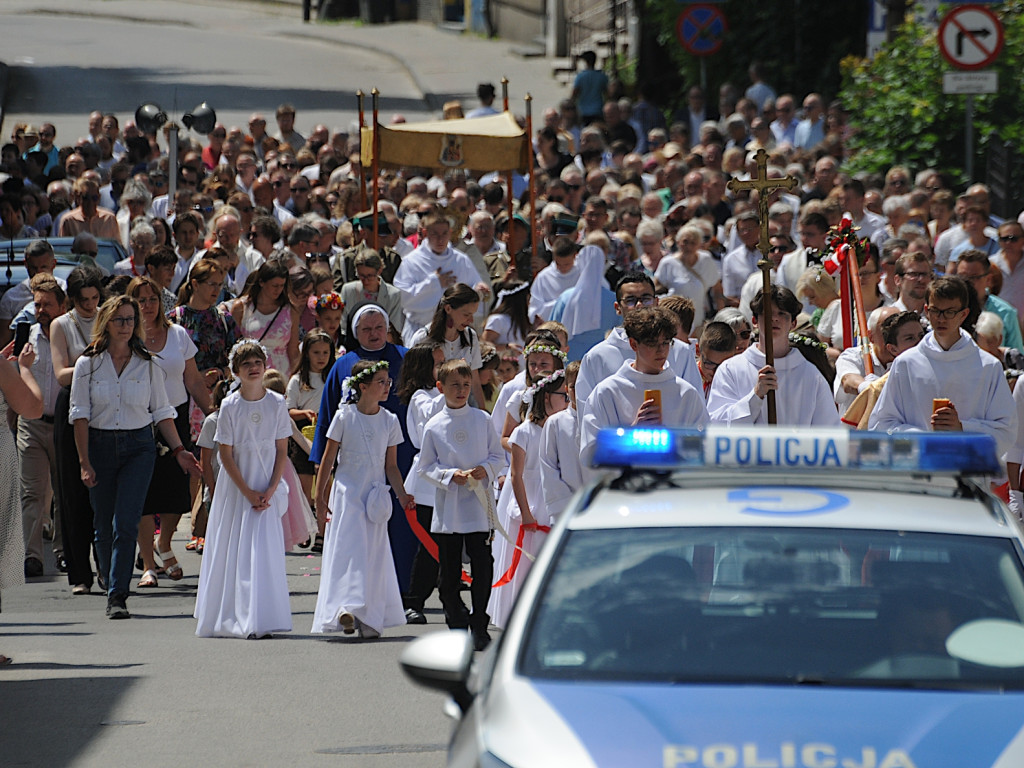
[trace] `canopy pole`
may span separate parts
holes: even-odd
[[[525,96],[526,108],[526,137],[528,149],[528,174],[530,209],[530,220],[531,266],[537,261],[538,249],[538,238],[536,228],[537,191],[535,184],[535,164],[532,149],[533,124],[532,119],[532,96],[528,91]]]
[[[367,206],[367,197],[365,183],[365,170],[363,165],[362,148],[362,131],[365,125],[364,110],[364,93],[361,89],[356,91],[358,106],[359,132],[359,161],[358,180],[360,192],[360,210],[365,210]]]
[[[506,188],[509,236],[511,241],[511,236],[512,218],[514,214],[513,183],[512,175],[514,171],[509,170],[506,175]],[[508,86],[509,82],[508,78],[503,76],[501,80],[503,104],[503,111],[508,113],[509,107]],[[511,254],[510,258],[515,258],[515,254]]]
[[[508,87],[509,81],[507,77],[502,77],[501,82],[502,87],[503,107],[503,111],[509,111],[509,106]]]
[[[372,209],[373,231],[373,248],[379,251],[379,225],[378,220],[379,186],[377,182],[379,175],[379,154],[380,156],[378,109],[379,91],[375,86],[371,92],[372,97],[373,143],[372,176],[371,180],[373,205]]]

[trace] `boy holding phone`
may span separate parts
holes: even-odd
[[[661,307],[645,307],[637,309],[625,316],[623,325],[635,359],[624,362],[617,372],[597,385],[582,408],[581,429],[581,460],[584,466],[589,465],[597,433],[601,428],[635,426],[703,427],[709,421],[703,394],[665,365],[672,345],[676,324],[670,312]]]

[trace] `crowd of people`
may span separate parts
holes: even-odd
[[[546,110],[534,137],[534,211],[526,177],[408,168],[370,175],[359,163],[358,138],[317,125],[304,137],[291,104],[278,107],[274,136],[259,113],[243,127],[215,125],[205,144],[181,137],[180,168],[169,168],[165,139],[97,111],[89,116],[83,139],[60,146],[53,125],[17,125],[2,151],[0,213],[4,236],[38,238],[24,251],[28,277],[0,299],[0,343],[31,324],[18,373],[0,360],[0,378],[20,461],[5,461],[7,487],[21,490],[1,513],[0,587],[41,575],[47,538],[74,594],[87,594],[98,579],[111,618],[125,618],[136,566],[138,592],[184,576],[170,543],[182,515],[191,514],[191,547],[203,554],[196,611],[199,635],[257,637],[292,629],[283,554],[295,545],[323,555],[322,578],[312,630],[376,637],[389,626],[425,622],[424,602],[438,588],[448,626],[468,629],[483,649],[491,625],[502,627],[544,534],[589,477],[596,435],[603,427],[651,424],[694,427],[767,423],[767,394],[774,391],[778,423],[897,430],[963,430],[990,433],[1007,461],[1010,505],[1019,516],[1024,388],[1012,387],[1024,363],[1024,226],[991,215],[987,188],[977,183],[958,195],[941,171],[893,166],[883,175],[844,172],[846,124],[841,104],[774,92],[754,63],[745,93],[725,83],[714,109],[696,85],[671,121],[639,91],[634,102],[620,95],[588,56],[570,98]],[[832,237],[845,216],[859,239],[853,279],[859,281],[870,349],[854,346],[842,314],[844,288],[826,268]],[[769,178],[796,177],[793,192],[730,192],[730,179],[750,179],[759,149],[769,152]],[[60,280],[47,236],[71,236],[83,264]],[[98,239],[118,240],[131,255],[106,275],[94,264]],[[764,297],[757,242],[765,225],[770,237],[770,292]],[[494,113],[494,87],[484,83],[468,119]],[[469,608],[460,595],[462,580],[471,581]],[[775,359],[764,355],[769,332]]]

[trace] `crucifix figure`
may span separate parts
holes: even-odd
[[[759,148],[755,156],[757,170],[756,177],[746,181],[735,179],[730,180],[727,185],[729,191],[755,190],[758,194],[758,209],[760,228],[760,235],[757,246],[761,256],[758,267],[762,272],[762,313],[764,320],[764,327],[760,329],[764,343],[766,365],[774,367],[774,355],[772,333],[772,308],[770,288],[770,276],[771,262],[768,256],[770,246],[768,226],[769,198],[776,189],[793,190],[799,183],[795,177],[787,176],[777,179],[769,179],[767,175],[768,154],[765,149]],[[775,392],[770,390],[766,395],[768,424],[777,424]]]

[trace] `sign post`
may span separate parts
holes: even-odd
[[[1004,43],[1003,27],[998,17],[988,9],[979,5],[965,5],[956,7],[945,16],[939,26],[938,39],[941,53],[954,67],[970,72],[982,69],[996,61]],[[990,92],[991,82],[979,79],[977,84],[986,86],[986,90],[974,90],[967,86],[961,92],[966,92],[965,117],[965,170],[969,184],[973,181],[974,161],[973,152],[974,138],[973,134],[974,94]],[[954,83],[944,78],[944,92],[949,92]]]
[[[677,39],[686,51],[700,60],[700,78],[702,91],[707,92],[707,79],[704,58],[718,52],[723,44],[725,34],[728,30],[726,18],[720,9],[707,3],[696,3],[689,6],[679,14],[675,27]]]

